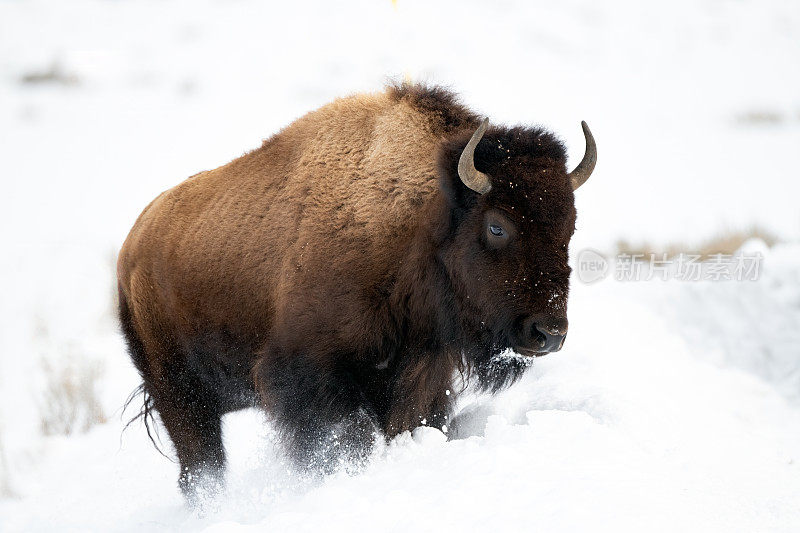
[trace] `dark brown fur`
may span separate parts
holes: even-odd
[[[181,463],[181,486],[187,491],[193,476],[223,468],[220,415],[248,405],[260,404],[282,429],[301,463],[331,470],[341,449],[346,460],[366,456],[375,429],[390,437],[424,422],[438,427],[446,425],[454,398],[453,381],[458,372],[476,375],[480,386],[494,391],[514,380],[527,366],[515,360],[497,362],[494,356],[507,347],[527,348],[520,328],[526,317],[554,317],[565,324],[568,283],[567,248],[575,223],[574,198],[566,171],[564,146],[550,134],[539,129],[490,127],[475,153],[475,166],[492,177],[492,191],[480,196],[464,186],[456,172],[458,158],[479,120],[445,89],[403,84],[382,93],[342,98],[297,120],[254,151],[219,168],[192,177],[156,198],[138,218],[119,256],[120,317],[134,363],[142,375],[147,404],[160,414]],[[499,212],[515,227],[516,239],[503,250],[486,245],[486,215]]]

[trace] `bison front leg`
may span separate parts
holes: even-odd
[[[412,359],[399,367],[397,374],[392,386],[391,402],[384,426],[385,435],[390,438],[402,432],[424,425],[445,430],[451,413],[454,396],[451,391],[453,375],[457,367],[454,358],[448,354],[427,354]]]
[[[368,458],[375,441],[377,428],[373,418],[373,411],[354,375],[342,369],[324,368],[309,357],[297,354],[282,354],[272,350],[261,357],[254,370],[256,387],[265,409],[278,426],[289,451],[299,468],[311,474],[329,474],[342,469],[358,469]]]

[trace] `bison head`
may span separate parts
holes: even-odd
[[[575,227],[576,215],[573,192],[588,179],[596,162],[596,146],[588,126],[582,123],[587,146],[583,160],[572,172],[567,172],[565,148],[553,135],[541,129],[519,128],[488,128],[486,119],[474,133],[470,131],[445,143],[440,162],[441,187],[448,201],[448,237],[440,247],[440,259],[452,283],[459,317],[466,335],[478,337],[467,340],[497,351],[510,347],[522,355],[541,355],[561,349],[567,333],[567,299],[569,288],[568,246]]]

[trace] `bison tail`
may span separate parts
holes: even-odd
[[[158,426],[155,417],[155,412],[152,397],[147,390],[144,383],[142,383],[132,391],[126,400],[121,411],[124,413],[137,397],[141,396],[142,400],[142,405],[138,412],[127,422],[123,428],[123,432],[137,420],[142,420],[144,424],[147,434],[152,444],[161,455],[173,462],[175,461],[163,451],[160,437],[158,433]]]

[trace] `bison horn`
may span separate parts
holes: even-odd
[[[474,151],[477,145],[485,133],[488,123],[488,118],[485,118],[474,133],[461,154],[458,165],[458,175],[465,186],[480,194],[486,194],[491,188],[491,183],[488,175],[477,170],[474,164]]]
[[[581,123],[585,138],[586,147],[584,156],[582,160],[573,171],[568,174],[571,181],[573,191],[577,189],[588,180],[594,169],[597,158],[597,150],[595,141],[589,128],[586,122],[582,121]]]

